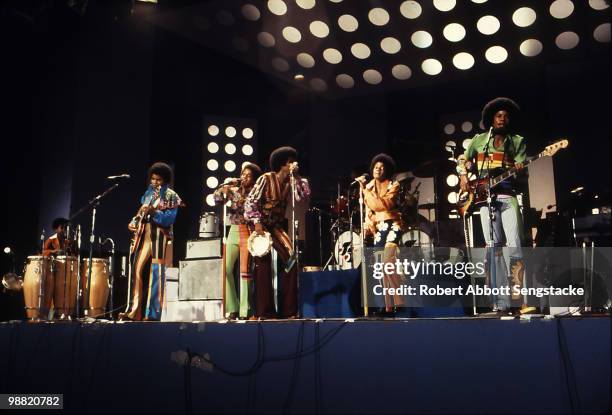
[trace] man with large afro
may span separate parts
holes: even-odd
[[[144,194],[140,199],[141,206],[136,215],[129,224],[128,228],[133,234],[133,242],[130,251],[130,261],[131,271],[128,283],[128,299],[125,312],[119,314],[120,320],[137,320],[154,321],[160,319],[165,287],[165,265],[168,243],[173,238],[172,229],[178,209],[182,205],[182,201],[176,192],[170,188],[173,178],[172,169],[168,164],[161,162],[156,162],[148,170],[149,185]],[[144,271],[148,268],[149,272]]]
[[[282,318],[297,318],[298,314],[297,293],[297,270],[292,242],[287,233],[285,222],[285,210],[292,199],[291,182],[293,178],[295,185],[295,196],[296,202],[310,197],[310,189],[307,180],[299,176],[297,161],[299,153],[292,147],[279,147],[271,153],[269,161],[271,171],[264,174],[258,179],[248,196],[245,203],[245,217],[254,227],[256,233],[261,235],[268,231],[272,239],[273,246],[283,262],[283,266],[279,270],[279,309],[277,315],[274,305],[270,254],[260,257],[255,257],[255,314],[252,318],[273,318],[279,315]]]
[[[461,192],[471,192],[468,176],[474,174],[479,180],[493,178],[502,172],[514,168],[521,170],[526,159],[526,139],[514,132],[520,112],[518,104],[510,98],[498,97],[487,103],[482,110],[482,123],[486,131],[474,136],[464,154],[458,158],[457,171],[460,176]],[[496,247],[495,261],[491,260],[487,263],[488,284],[495,287],[523,286],[525,268],[521,249],[523,229],[522,221],[517,199],[517,184],[511,180],[507,180],[492,189],[493,197],[490,213],[488,203],[475,203],[475,209],[479,210],[481,223],[487,247]],[[526,305],[526,299],[512,289],[512,295],[493,296],[493,315],[503,315],[512,312],[528,313],[535,309]],[[508,247],[509,261],[504,260],[501,249],[504,245]],[[491,222],[491,214],[495,218]]]

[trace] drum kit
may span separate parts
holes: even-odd
[[[67,320],[76,317],[77,301],[81,309],[85,309],[88,305],[83,294],[89,292],[89,299],[87,313],[88,317],[102,317],[105,313],[110,290],[109,273],[109,260],[105,258],[92,258],[91,286],[87,286],[89,267],[89,259],[83,259],[79,268],[77,257],[64,255],[54,257],[38,255],[28,256],[24,268],[23,282],[13,282],[11,290],[23,290],[27,318],[35,321],[56,318],[62,320]]]

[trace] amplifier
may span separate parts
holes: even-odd
[[[222,299],[222,258],[210,258],[208,259],[192,259],[179,262],[180,275],[179,280],[179,301],[190,300],[201,300]]]
[[[187,240],[186,251],[186,259],[203,258],[221,258],[222,250],[222,242],[221,238],[205,238],[201,239]]]

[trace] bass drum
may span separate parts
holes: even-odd
[[[32,320],[47,319],[49,314],[53,297],[53,283],[54,283],[51,257],[35,256],[28,256],[26,262],[23,286],[24,299],[27,317]]]
[[[340,235],[335,244],[334,255],[339,268],[343,270],[360,267],[362,258],[362,246],[360,236],[357,232],[345,231]],[[355,257],[353,262],[352,260],[353,256],[353,251],[352,247],[354,244],[354,253]],[[351,245],[351,233],[352,235],[352,239],[353,245]]]

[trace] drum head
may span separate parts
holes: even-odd
[[[272,240],[271,236],[269,232],[264,232],[264,234],[260,235],[253,231],[250,236],[247,243],[247,247],[252,256],[258,257],[262,257],[268,254],[271,250],[272,244]]]
[[[409,227],[403,234],[401,240],[401,247],[428,247],[433,246],[433,242],[429,234],[422,230],[414,227]]]
[[[347,269],[356,268],[360,266],[362,257],[362,246],[360,236],[356,232],[344,231],[339,237],[335,245],[334,253],[336,261],[340,268],[344,270]],[[353,259],[353,245],[354,247],[354,262]],[[351,243],[351,233],[352,235],[352,246]]]

